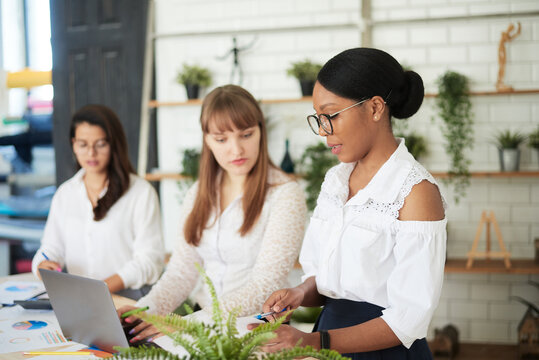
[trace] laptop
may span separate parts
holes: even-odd
[[[125,348],[142,344],[130,344],[126,335],[133,324],[129,324],[129,328],[123,327],[119,319],[108,288],[104,281],[92,279],[61,272],[39,269],[44,284],[50,299],[51,304],[64,336],[70,340],[90,346],[94,346],[104,351],[113,353],[118,352],[112,348],[117,346]],[[145,346],[157,346],[152,343],[144,343]]]

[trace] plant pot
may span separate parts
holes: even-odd
[[[187,98],[190,99],[198,99],[199,95],[199,90],[200,88],[198,84],[185,84],[185,86],[187,94]]]
[[[502,172],[506,171],[508,172],[519,171],[520,153],[520,149],[498,149],[499,154],[500,166]]]
[[[312,96],[314,85],[315,82],[311,80],[299,80],[302,94],[302,96]]]

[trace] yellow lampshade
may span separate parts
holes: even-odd
[[[11,72],[7,73],[7,80],[6,84],[8,88],[30,88],[45,85],[52,84],[52,71],[35,71],[25,68],[24,70],[17,72]]]

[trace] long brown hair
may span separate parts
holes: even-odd
[[[106,194],[98,200],[97,205],[93,210],[94,216],[94,220],[98,221],[104,218],[109,210],[114,204],[128,189],[130,182],[130,173],[135,173],[134,169],[128,157],[128,148],[126,136],[120,121],[115,113],[108,107],[102,105],[91,104],[82,107],[73,115],[70,128],[70,136],[72,140],[75,136],[76,128],[83,123],[87,123],[91,125],[98,126],[105,132],[107,141],[110,147],[110,159],[107,170],[108,174],[108,188]],[[77,163],[79,170],[81,165]]]
[[[200,120],[203,136],[209,133],[209,126],[210,122],[222,131],[240,130],[256,126],[260,128],[260,136],[259,153],[257,161],[247,176],[243,196],[243,203],[244,221],[238,232],[243,236],[249,232],[258,219],[263,207],[267,191],[270,186],[268,182],[268,170],[270,166],[274,167],[269,157],[267,146],[267,134],[263,114],[255,98],[247,90],[235,85],[226,85],[215,89],[206,96],[202,105]],[[218,197],[220,167],[207,144],[203,141],[199,172],[199,181],[197,193],[193,208],[186,220],[184,228],[184,236],[188,243],[197,246],[199,243],[212,211],[219,211]]]

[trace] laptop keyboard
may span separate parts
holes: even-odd
[[[159,348],[161,347],[153,342],[149,341],[148,342],[148,338],[144,339],[131,343],[130,340],[136,335],[134,334],[129,334],[129,331],[141,322],[141,320],[139,320],[131,324],[123,324],[123,327],[124,333],[129,343],[130,348],[131,347],[137,347],[144,346],[154,348]]]

